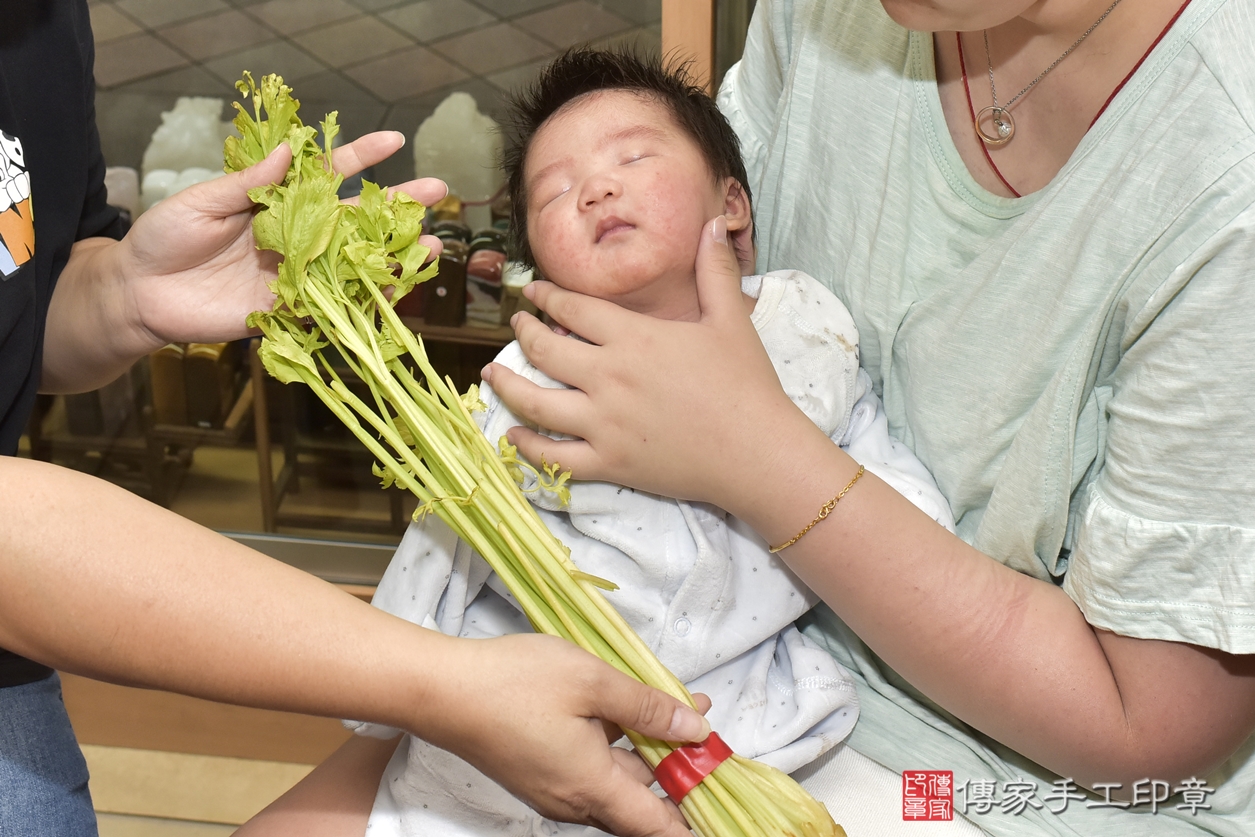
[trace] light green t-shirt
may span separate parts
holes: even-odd
[[[892,430],[927,464],[952,505],[961,537],[1008,566],[1062,586],[1093,625],[1130,636],[1187,642],[1241,654],[1255,653],[1255,90],[1255,4],[1247,0],[1193,0],[1046,188],[1018,200],[991,195],[973,180],[952,143],[938,99],[931,35],[907,32],[889,19],[877,0],[759,0],[743,61],[727,75],[719,100],[742,140],[759,226],[759,270],[800,268],[828,285],[849,307],[860,330],[862,362],[882,394]],[[954,769],[957,780],[1036,781],[1039,803],[1058,778],[975,733],[922,699],[864,648],[829,611],[820,610],[807,629],[861,678],[862,716],[851,739],[855,748],[894,769]],[[1036,809],[972,817],[995,834],[1255,835],[1255,738],[1207,781],[1209,809],[1180,810],[1180,795],[1158,809],[1089,808],[1074,799],[1062,815]]]

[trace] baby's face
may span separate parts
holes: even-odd
[[[696,143],[676,125],[668,110],[652,98],[626,91],[599,91],[576,100],[545,122],[533,138],[524,169],[530,244],[538,266],[545,277],[561,287],[609,300],[641,312],[664,317],[684,316],[677,306],[691,307],[695,258],[699,237],[705,224],[725,211],[728,187],[716,181]]]

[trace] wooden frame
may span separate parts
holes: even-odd
[[[662,51],[665,58],[677,58],[693,61],[693,68],[701,84],[710,92],[714,63],[715,0],[662,0]]]

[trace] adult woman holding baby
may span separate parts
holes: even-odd
[[[534,289],[539,307],[592,344],[563,340],[526,315],[514,325],[535,365],[582,392],[543,392],[495,366],[486,372],[497,392],[523,416],[588,441],[565,443],[517,430],[511,438],[533,461],[558,459],[576,475],[714,503],[751,524],[825,601],[807,631],[856,674],[863,708],[851,747],[891,769],[954,769],[956,781],[1033,782],[1037,803],[972,817],[992,834],[1250,834],[1255,825],[1255,482],[1255,376],[1248,265],[1255,262],[1255,94],[1246,47],[1255,36],[1255,16],[1243,0],[1009,0],[759,2],[742,63],[730,73],[719,98],[743,143],[759,222],[759,269],[802,268],[833,288],[859,325],[863,364],[883,395],[891,427],[929,467],[954,508],[959,536],[950,535],[869,474],[796,542],[859,468],[785,399],[740,304],[732,274],[740,272],[717,219],[698,255],[704,319],[695,325],[647,318],[543,284]],[[1191,786],[1206,807],[1148,799]],[[1082,800],[1063,778],[1096,792]],[[809,782],[822,791],[822,767]]]

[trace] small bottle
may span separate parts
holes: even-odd
[[[429,230],[429,234],[433,235],[444,241],[455,240],[469,246],[472,240],[471,228],[457,219],[447,219],[434,222]]]
[[[456,326],[464,324],[466,316],[466,274],[468,245],[454,237],[442,238],[443,248],[438,264],[438,273],[422,285],[424,319],[429,324],[435,325]]]
[[[458,196],[451,193],[429,208],[427,219],[434,223],[442,221],[460,221],[462,214],[462,201]]]
[[[498,230],[488,229],[479,232],[470,244],[467,268],[467,316],[469,320],[494,326],[502,323],[502,272],[506,259],[505,235]]]

